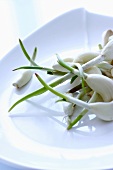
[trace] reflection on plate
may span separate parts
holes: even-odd
[[[37,89],[40,85],[36,83],[29,84],[20,91],[15,90],[12,86],[12,82],[17,77],[17,73],[12,72],[12,69],[27,63],[27,62],[19,46],[17,46],[0,61],[1,84],[0,91],[1,96],[0,103],[0,159],[12,164],[12,165],[32,168],[37,169],[71,169],[92,169],[101,169],[113,167],[112,159],[113,153],[113,123],[104,122],[94,117],[89,117],[90,121],[84,118],[84,121],[78,126],[70,131],[66,131],[66,124],[62,121],[62,117],[40,116],[42,114],[46,114],[45,110],[45,106],[39,104],[46,100],[52,105],[54,110],[54,97],[51,93],[52,100],[48,100],[48,98],[44,96],[30,100],[21,104],[14,109],[15,113],[24,115],[24,117],[10,117],[8,111],[10,105],[15,101],[29,92]],[[90,13],[83,9],[75,9],[60,16],[39,29],[25,39],[24,43],[30,55],[36,45],[39,50],[37,61],[40,62],[45,62],[47,65],[50,61],[54,62],[53,54],[75,49],[84,50],[96,48],[96,46],[101,40],[101,35],[104,30],[111,28],[113,28],[113,18]],[[63,114],[61,109],[59,109],[54,112],[54,115],[59,113]],[[48,108],[48,111],[51,115],[52,110]],[[35,79],[33,79],[34,83]]]

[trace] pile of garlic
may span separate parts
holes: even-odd
[[[63,73],[64,74],[60,79],[55,82],[54,82],[49,85],[36,73],[35,74],[38,79],[44,87],[36,91],[31,93],[17,101],[9,110],[10,111],[18,104],[32,97],[37,96],[47,91],[48,90],[60,97],[63,104],[64,113],[65,113],[68,126],[67,127],[68,131],[70,129],[89,111],[94,114],[99,118],[105,121],[112,121],[113,119],[113,112],[112,114],[113,106],[113,32],[112,30],[108,30],[103,33],[102,38],[102,42],[101,49],[100,49],[96,52],[85,52],[76,56],[76,57],[61,59],[58,54],[57,57],[58,60],[57,63],[52,66],[52,69],[49,69],[50,72],[53,71],[53,74],[59,73]],[[70,89],[69,89],[63,94],[59,92],[56,91],[53,87],[54,87],[62,83],[68,79],[70,83]],[[26,74],[22,75],[21,80],[17,81],[14,85],[16,84],[16,87],[18,87],[17,83],[19,82],[19,87],[23,86],[24,85],[24,81],[26,85],[28,83],[31,78],[32,74],[31,73],[30,76],[28,76]],[[39,69],[46,70],[46,72],[48,68],[41,67],[37,65],[34,61],[35,60],[31,58],[27,55],[28,60],[32,61],[32,63],[31,67],[20,67],[19,69]],[[76,106],[81,106],[82,110],[76,117]],[[22,51],[25,51],[21,41],[22,50],[23,48],[24,50]],[[27,82],[27,76],[28,80]],[[22,85],[21,84],[22,81]]]
[[[68,129],[70,129],[77,121],[76,122],[77,117],[72,123],[71,117],[76,111],[76,105],[77,105],[84,108],[83,109],[79,116],[79,117],[83,117],[86,112],[89,111],[94,114],[99,118],[106,121],[110,121],[113,120],[113,112],[112,114],[113,108],[113,32],[112,30],[108,30],[103,33],[103,44],[101,49],[97,52],[86,52],[79,55],[74,58],[65,58],[64,61],[70,66],[75,66],[79,64],[81,67],[83,71],[83,77],[85,84],[86,92],[83,92],[84,90],[80,88],[79,91],[75,91],[80,93],[76,96],[76,101],[69,103],[64,104],[64,111],[65,113],[68,117]],[[73,69],[72,73],[79,76],[77,78],[74,82],[74,88],[74,89],[78,89],[76,87],[80,86],[81,83],[80,78],[80,73],[75,69]],[[66,70],[60,63],[53,65],[54,69],[62,71],[66,71]],[[75,92],[70,92],[73,90],[69,90],[66,94],[67,95],[73,97]]]

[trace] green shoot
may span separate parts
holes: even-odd
[[[40,66],[21,66],[23,67],[19,67],[15,69],[12,70],[14,71],[22,69],[28,69],[39,70],[50,71],[54,71],[54,69],[44,67]]]
[[[78,76],[76,75],[74,75],[71,79],[70,83],[72,84]]]
[[[101,44],[98,44],[99,51],[100,50],[104,49],[103,48]]]
[[[27,52],[21,40],[19,39],[20,46],[23,52],[26,57],[30,62],[32,65],[37,66],[37,65],[33,60],[32,58],[31,60],[31,58]],[[36,47],[34,51],[34,52],[36,56],[37,50],[37,49]],[[33,53],[33,55],[34,55],[34,54]]]
[[[9,112],[16,106],[22,102],[31,98],[35,96],[41,95],[42,94],[46,92],[48,90],[44,87],[41,88],[25,96],[17,101],[10,107]],[[67,74],[53,82],[53,83],[50,84],[51,87],[54,87],[64,82],[68,79],[72,77],[72,74],[69,73]]]
[[[84,107],[89,109],[89,105],[85,102],[77,99],[73,97],[66,95],[57,91],[47,84],[39,75],[35,73],[35,74],[37,78],[44,87],[51,92],[57,96],[58,96],[62,99],[63,99],[68,102],[79,105],[80,107]]]
[[[83,117],[88,111],[85,107],[78,116],[71,122],[70,123],[67,128],[67,130],[69,130],[79,121],[83,118]],[[88,103],[90,103],[95,102],[98,96],[99,95],[95,92],[94,92]]]

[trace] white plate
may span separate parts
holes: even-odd
[[[100,169],[113,168],[113,160],[112,162],[113,154],[113,122],[107,123],[96,118],[92,118],[88,123],[87,119],[84,119],[84,123],[79,126],[75,129],[67,131],[64,123],[58,119],[53,117],[53,119],[46,116],[36,116],[36,113],[46,113],[40,109],[39,105],[36,106],[35,103],[37,99],[39,104],[46,98],[37,98],[30,100],[34,103],[29,102],[25,102],[21,104],[14,109],[15,113],[34,115],[30,117],[9,117],[8,109],[14,101],[31,91],[38,88],[38,83],[34,77],[33,80],[35,83],[32,82],[26,86],[23,90],[17,91],[12,87],[12,83],[18,74],[17,72],[12,72],[12,69],[28,63],[25,58],[21,50],[19,44],[0,61],[0,92],[1,96],[0,101],[0,155],[1,161],[4,161],[16,167],[24,167],[38,169],[83,169]],[[75,9],[58,17],[33,33],[24,40],[24,44],[29,53],[32,54],[34,47],[37,46],[39,50],[37,61],[42,61],[47,59],[55,53],[59,53],[66,50],[94,48],[99,43],[101,43],[101,35],[104,30],[111,28],[113,28],[113,18],[90,13],[83,9]],[[51,100],[49,100],[50,104],[54,105]],[[54,58],[50,60],[53,62]]]

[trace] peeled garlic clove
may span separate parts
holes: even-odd
[[[100,70],[97,66],[94,66],[90,67],[90,68],[85,70],[85,73],[92,74],[102,74]]]
[[[101,52],[101,56],[104,56],[104,59],[105,61],[109,61],[113,60],[113,39],[107,43],[104,47]]]
[[[73,62],[74,58],[70,57],[67,57],[62,60],[65,62],[70,62],[68,63]]]
[[[109,37],[109,41],[113,39],[113,35]]]
[[[61,102],[63,103],[62,107],[63,105],[63,110],[66,116],[67,115],[69,116],[73,114],[75,108],[73,103],[65,102]],[[73,97],[73,94],[72,93],[68,93],[67,95]]]
[[[113,119],[113,101],[109,102],[103,102],[91,103],[89,104],[90,108],[90,111],[96,115],[96,116],[102,120],[107,121],[112,121]]]
[[[65,103],[65,106],[63,103],[63,110],[66,116],[67,115],[69,116],[73,114],[74,109],[73,104],[69,103]],[[66,106],[66,104],[67,104],[67,105]]]
[[[99,75],[95,74],[89,74],[85,80],[88,85],[91,89],[99,94],[100,94],[100,95],[106,103],[107,102],[108,102],[113,100],[113,80],[105,76],[98,74]]]
[[[86,52],[81,54],[80,54],[77,56],[75,58],[73,62],[78,63],[84,64],[85,63],[89,61],[90,60],[91,60],[99,55],[99,52]]]
[[[34,73],[30,70],[25,70],[27,71],[24,71],[20,78],[14,83],[13,82],[13,86],[18,87],[16,88],[20,88],[27,84],[31,79],[33,74]]]
[[[113,68],[113,64],[112,66],[109,62],[105,61],[104,61],[100,63],[97,65],[98,67],[104,69],[109,70]]]
[[[112,36],[113,35],[113,31],[109,29],[109,30],[104,31],[102,35],[103,45],[104,47],[109,41],[110,36]]]

